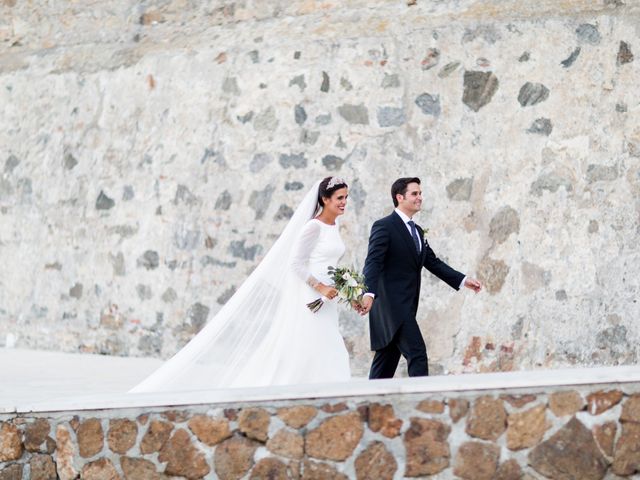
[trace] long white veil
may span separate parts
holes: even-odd
[[[281,313],[287,302],[296,301],[290,288],[293,274],[289,267],[298,235],[304,225],[313,217],[317,204],[318,189],[320,182],[316,182],[299,205],[280,236],[262,261],[226,304],[189,343],[151,375],[129,392],[179,391],[223,388],[231,386],[253,386],[256,376],[243,376],[250,384],[238,385],[238,376],[254,359],[279,344],[275,338],[288,327],[281,324],[288,321],[288,316]]]

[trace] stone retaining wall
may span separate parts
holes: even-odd
[[[270,401],[231,405],[202,405],[169,409],[144,409],[85,411],[30,415],[0,415],[0,480],[107,479],[218,478],[223,480],[252,479],[305,479],[309,480],[356,479],[386,480],[415,477],[440,479],[503,480],[558,478],[593,479],[629,477],[640,471],[640,396],[637,385],[547,389],[547,393],[520,390],[438,395],[415,394],[291,401]]]
[[[436,252],[456,268],[477,276],[486,286],[482,295],[460,294],[425,274],[418,322],[426,336],[433,372],[488,371],[639,363],[640,276],[633,274],[640,261],[640,105],[637,99],[640,9],[637,1],[603,0],[526,1],[264,0],[40,2],[0,0],[0,20],[0,345],[119,355],[170,357],[214,316],[262,258],[312,181],[332,173],[348,179],[352,194],[341,232],[349,249],[343,263],[363,263],[371,222],[390,211],[389,184],[396,176],[422,176],[426,201],[420,219]],[[366,321],[345,311],[340,320],[356,376],[366,374],[370,358]]]

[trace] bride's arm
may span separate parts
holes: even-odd
[[[311,253],[317,244],[320,233],[321,227],[316,221],[309,221],[303,228],[294,247],[291,263],[291,267],[293,271],[299,278],[321,294],[329,298],[333,298],[336,292],[334,288],[323,284],[310,273],[308,265]]]
[[[320,282],[311,274],[308,267],[310,255],[317,243],[321,227],[315,221],[309,221],[303,228],[295,244],[291,262],[291,268],[296,275],[303,281],[308,284],[313,288]]]

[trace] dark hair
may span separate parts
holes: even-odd
[[[391,190],[391,194],[394,206],[397,207],[398,205],[398,201],[396,197],[399,194],[405,196],[409,183],[415,183],[420,184],[421,182],[419,178],[415,177],[404,177],[396,180],[392,185]]]
[[[344,180],[340,178],[331,176],[323,179],[320,184],[318,190],[318,208],[324,207],[324,203],[323,198],[330,198],[334,192],[340,189],[344,188],[348,188],[348,186]],[[331,182],[333,178],[333,183],[330,188],[329,185]]]

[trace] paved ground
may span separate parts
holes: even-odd
[[[62,411],[92,409],[188,405],[204,403],[226,403],[284,399],[361,396],[385,394],[425,393],[511,389],[545,390],[557,386],[596,384],[627,384],[625,388],[640,392],[640,366],[581,368],[406,378],[371,381],[363,378],[355,378],[346,383],[298,385],[262,388],[207,390],[177,392],[126,394],[128,390],[156,369],[163,361],[155,359],[114,357],[84,354],[68,354],[56,352],[0,348],[0,413],[40,411]]]
[[[39,400],[47,400],[73,397],[78,395],[109,394],[125,392],[156,369],[163,362],[157,359],[113,357],[99,355],[62,353],[58,352],[0,348],[0,411],[9,407]]]

